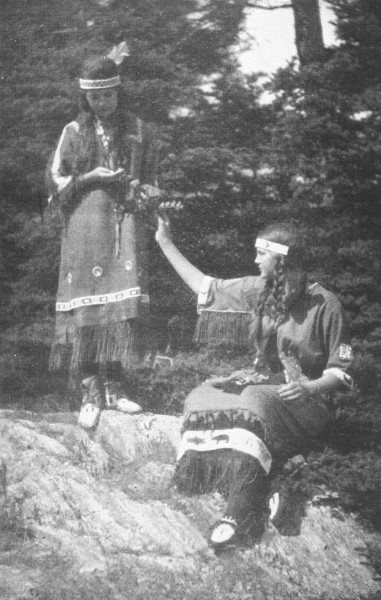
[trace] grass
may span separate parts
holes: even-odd
[[[23,597],[17,600],[175,600],[259,600],[333,600],[349,600],[347,596],[338,597],[336,593],[334,598],[315,590],[302,596],[297,590],[286,592],[282,583],[282,577],[270,583],[267,575],[264,569],[252,562],[252,557],[247,553],[223,556],[204,563],[199,570],[194,572],[170,571],[151,564],[145,566],[141,563],[122,561],[106,574],[94,573],[78,576],[72,563],[63,563],[56,554],[45,555],[28,564],[29,568],[39,569],[43,560],[44,577],[42,582]],[[380,600],[380,595],[376,593],[369,595],[361,595],[355,600]]]
[[[0,552],[8,552],[19,545],[20,542],[33,539],[34,537],[33,530],[29,524],[25,522],[17,507],[18,506],[7,504],[0,507],[0,524],[1,522],[0,530],[1,534],[0,539]]]

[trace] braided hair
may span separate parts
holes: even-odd
[[[302,271],[302,285],[306,280],[307,276],[304,263],[303,238],[300,227],[292,223],[277,223],[266,227],[257,236],[268,241],[284,245],[289,248],[287,256],[281,255],[276,255],[272,278],[267,280],[256,307],[253,313],[253,318],[250,329],[250,340],[257,351],[257,355],[262,353],[270,337],[287,317],[288,309],[288,304],[285,292],[286,279],[285,274],[286,269],[293,270],[297,269]]]

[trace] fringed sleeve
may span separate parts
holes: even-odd
[[[50,195],[49,199],[49,203],[53,209],[57,209],[65,215],[70,214],[77,199],[77,194],[76,179],[73,172],[72,163],[75,154],[73,144],[73,138],[79,127],[77,121],[66,125],[62,133],[56,149],[50,157],[46,171],[46,185]]]
[[[249,340],[249,328],[256,302],[263,287],[263,280],[258,277],[247,277],[228,280],[214,279],[210,277],[205,277],[199,293],[198,304],[198,310],[199,316],[194,338],[195,343],[206,343],[214,345],[226,345],[232,347],[242,347],[247,345]]]

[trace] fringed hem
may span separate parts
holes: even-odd
[[[74,337],[73,344],[65,344],[55,343],[52,348],[49,365],[51,371],[68,370],[75,375],[79,373],[90,365],[96,365],[105,366],[114,363],[120,363],[123,369],[131,368],[142,361],[148,348],[148,341],[145,329],[136,319],[117,323],[113,323],[105,327],[97,326],[86,326],[77,329]]]
[[[243,347],[247,346],[249,339],[249,326],[252,317],[250,313],[232,312],[217,311],[201,310],[199,316],[194,337],[194,342],[199,343],[208,343],[214,345],[226,345],[232,347]]]
[[[69,371],[73,346],[70,344],[66,344],[54,343],[51,349],[49,360],[49,371],[52,372]]]
[[[268,446],[270,445],[270,437],[268,429],[265,422],[257,415],[255,415],[246,409],[239,410],[233,408],[232,410],[214,411],[213,410],[193,412],[186,416],[181,432],[192,430],[193,431],[223,429],[228,429],[237,427],[248,430],[259,438]]]
[[[188,495],[193,495],[207,493],[213,491],[217,491],[226,496],[230,493],[235,486],[238,474],[241,488],[250,484],[256,479],[258,472],[262,470],[258,462],[255,458],[235,450],[219,450],[201,453],[196,451],[190,450],[185,453],[176,466],[173,482],[181,493]]]
[[[101,365],[106,365],[115,362],[120,362],[123,368],[127,368],[141,359],[144,353],[144,346],[143,331],[137,331],[139,328],[135,322],[132,325],[128,320],[121,323],[114,323],[106,327],[94,326],[88,326],[78,329],[74,343],[70,369],[74,373],[78,372],[83,364],[88,364],[94,362]]]

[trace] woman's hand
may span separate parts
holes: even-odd
[[[105,167],[96,167],[96,168],[83,176],[84,183],[108,182],[112,183],[117,182],[121,182],[125,181],[127,175],[125,169],[119,168],[118,170],[114,171]]]
[[[288,401],[298,400],[333,392],[342,387],[342,383],[340,379],[331,373],[325,373],[319,379],[311,380],[306,378],[296,382],[292,382],[282,385],[278,390],[279,395],[283,400]]]
[[[301,381],[297,382],[291,382],[283,385],[279,388],[278,392],[281,399],[287,401],[302,400],[306,399],[312,395],[309,385],[310,381]]]
[[[167,218],[164,219],[162,216],[158,215],[157,219],[158,225],[155,237],[156,241],[161,245],[166,243],[165,242],[171,241],[170,230],[170,226],[169,222]]]
[[[157,214],[157,221],[158,225],[155,238],[164,254],[179,275],[195,294],[199,294],[205,276],[198,268],[193,265],[184,257],[171,240],[170,231],[168,218],[164,215]]]

